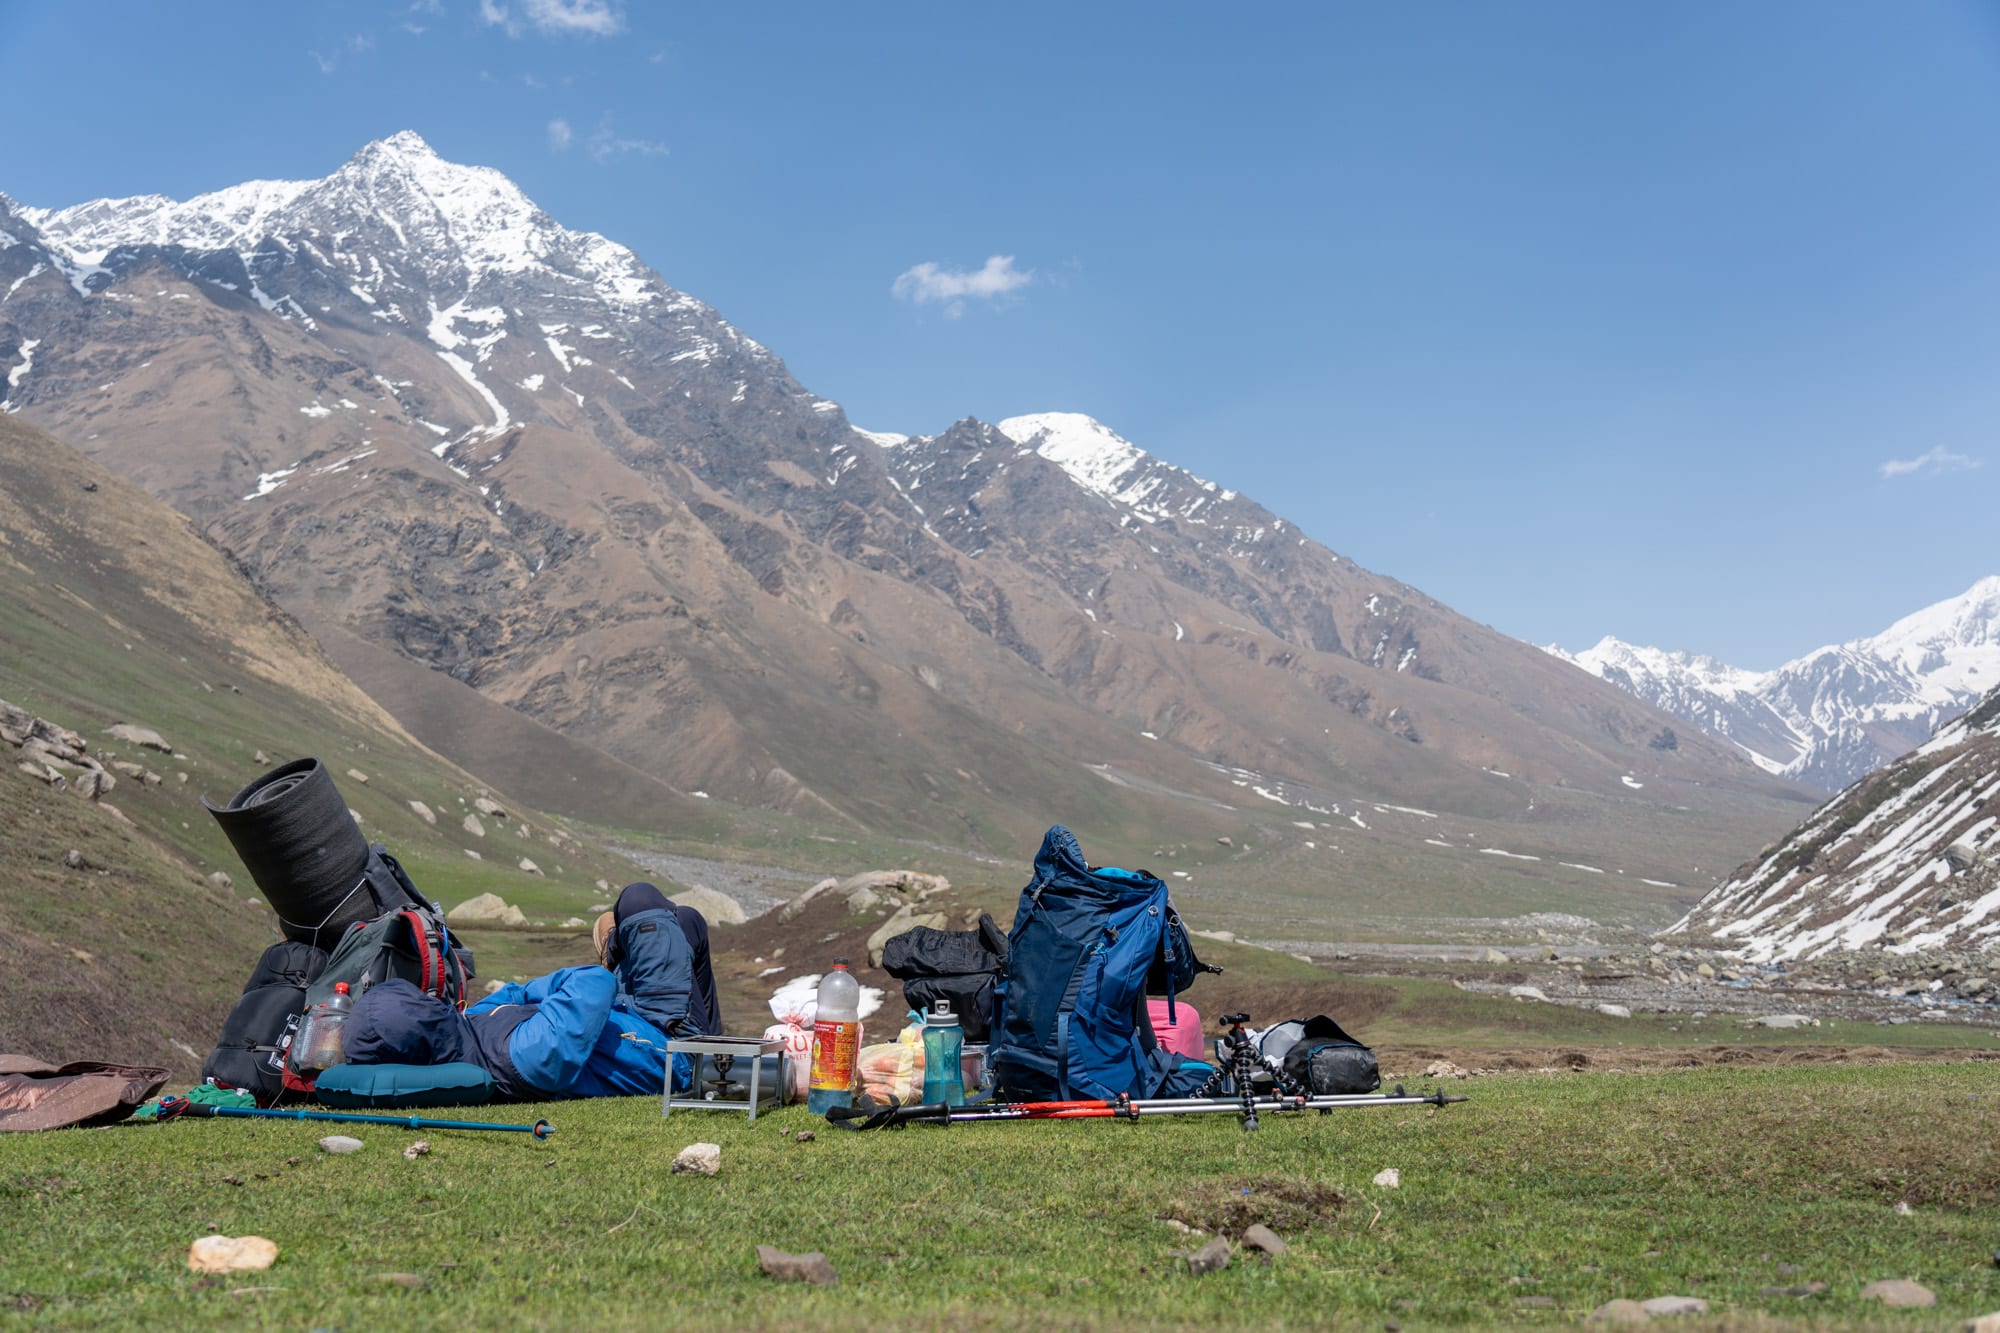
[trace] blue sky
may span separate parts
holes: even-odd
[[[1518,637],[1582,648],[1604,633],[1761,667],[1868,632],[2000,569],[2000,9],[1972,3],[1333,3],[1227,12],[1217,5],[705,6],[554,0],[164,6],[0,1],[0,79],[15,113],[0,151],[0,190],[42,207],[151,191],[182,198],[249,178],[325,175],[368,140],[414,128],[448,159],[496,166],[567,226],[606,233],[784,357],[798,378],[872,430],[930,433],[963,416],[1085,411],[1155,454],[1257,498],[1336,550]]]

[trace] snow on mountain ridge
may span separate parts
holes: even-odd
[[[1630,645],[1609,636],[1586,651],[1572,655],[1553,645],[1549,651],[1733,743],[1765,769],[1833,790],[1844,786],[1925,739],[1939,722],[1969,705],[2000,679],[2000,576],[1988,576],[1964,593],[1903,617],[1881,633],[1844,644],[1824,646],[1767,672],[1746,671],[1705,656]]]
[[[1708,936],[1747,960],[1760,963],[1812,957],[1875,945],[1903,955],[1927,950],[1990,948],[2000,937],[2000,886],[1990,865],[2000,824],[2000,691],[1996,686],[1968,712],[1941,727],[1928,742],[1832,798],[1790,835],[1710,891],[1668,934],[1690,932]]]
[[[21,208],[18,213],[40,230],[46,242],[79,268],[96,267],[121,247],[176,246],[195,251],[233,250],[247,261],[270,242],[291,250],[294,239],[319,251],[315,241],[328,245],[365,300],[382,297],[382,268],[344,250],[350,234],[338,225],[357,216],[376,220],[395,234],[402,247],[442,273],[462,265],[466,287],[483,277],[536,271],[586,280],[607,302],[626,307],[675,295],[627,248],[594,233],[567,231],[534,204],[511,180],[494,168],[447,163],[411,130],[365,146],[325,179],[305,181],[254,181],[178,201],[159,195],[96,200],[60,209]]]
[[[1176,466],[1159,461],[1091,417],[1080,413],[1048,412],[1011,417],[996,424],[1001,434],[1059,466],[1082,488],[1128,508],[1135,517],[1150,524],[1170,517],[1201,524],[1208,521],[1198,513],[1213,501],[1233,502],[1237,495]],[[1199,495],[1172,506],[1173,492],[1192,487]],[[1244,536],[1253,541],[1264,535],[1261,528]]]

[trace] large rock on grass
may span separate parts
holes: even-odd
[[[906,932],[921,927],[944,929],[947,925],[947,916],[940,911],[917,915],[909,904],[905,904],[898,912],[882,923],[869,937],[867,943],[870,966],[880,968],[885,945],[888,940]]]
[[[121,722],[109,728],[106,734],[121,742],[170,754],[174,752],[174,747],[155,730]]]
[[[671,900],[678,905],[694,907],[710,924],[743,924],[748,918],[741,904],[727,895],[704,886],[697,885],[671,895]]]
[[[479,924],[526,925],[527,918],[519,908],[508,904],[498,895],[490,892],[479,895],[460,904],[447,914],[447,921],[456,924]]]

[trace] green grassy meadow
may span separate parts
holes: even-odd
[[[0,1319],[20,1327],[184,1326],[223,1321],[278,1327],[791,1327],[800,1326],[1535,1327],[1572,1322],[1614,1297],[1700,1296],[1712,1311],[1696,1328],[1936,1328],[2000,1309],[2000,1080],[1992,1063],[1706,1069],[1641,1075],[1513,1075],[1454,1082],[1467,1104],[1266,1118],[1254,1135],[1226,1116],[835,1131],[795,1106],[748,1122],[740,1113],[678,1111],[665,1122],[650,1098],[475,1110],[470,1117],[511,1124],[549,1117],[555,1137],[429,1129],[430,1155],[404,1160],[417,1130],[288,1122],[192,1121],[24,1136],[0,1143]],[[1176,1256],[1199,1245],[1167,1220],[1231,1234],[1262,1220],[1291,1246],[1268,1264],[1245,1251],[1223,1272],[1195,1277]],[[280,1258],[268,1272],[203,1278],[186,1270],[187,1245],[210,1230],[274,1239]],[[778,1282],[757,1272],[757,1244],[827,1254],[840,1279],[828,1289]],[[1859,1300],[1863,1285],[1890,1276],[1918,1280],[1938,1295],[1937,1309],[1899,1312]],[[720,1144],[723,1170],[714,1179],[669,1175],[673,1153],[694,1140]],[[361,1153],[332,1158],[313,1145],[331,1131],[362,1138]],[[1401,1171],[1400,1189],[1371,1183],[1388,1166]]]

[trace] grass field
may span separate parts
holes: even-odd
[[[323,1156],[314,1140],[340,1126],[212,1121],[29,1135],[0,1146],[0,1319],[25,1327],[191,1325],[221,1320],[294,1327],[1157,1326],[1532,1327],[1571,1322],[1614,1297],[1698,1296],[1727,1328],[1941,1328],[2000,1308],[2000,1081],[1992,1064],[1713,1068],[1642,1075],[1500,1076],[1452,1085],[1473,1099],[1452,1107],[1271,1118],[1252,1136],[1228,1116],[838,1132],[793,1107],[750,1123],[736,1113],[678,1112],[664,1123],[648,1098],[480,1110],[473,1117],[520,1124],[548,1115],[556,1137],[426,1130],[432,1154],[405,1161],[411,1130],[348,1126],[367,1146],[352,1157]],[[1175,1255],[1198,1244],[1165,1219],[1232,1234],[1263,1220],[1292,1247],[1267,1265],[1244,1252],[1222,1273],[1192,1277]],[[187,1245],[210,1230],[273,1238],[281,1257],[266,1273],[201,1279],[185,1269]],[[826,1253],[840,1277],[830,1289],[779,1283],[757,1272],[757,1244]],[[1895,1312],[1858,1298],[1867,1282],[1910,1277],[1937,1293],[1937,1309]],[[722,1145],[720,1176],[671,1177],[672,1154],[697,1139]],[[1388,1166],[1401,1171],[1400,1189],[1371,1183]],[[1809,1297],[1779,1293],[1823,1282]]]

